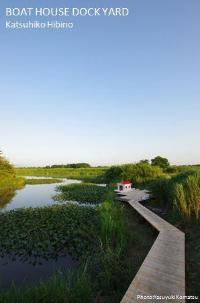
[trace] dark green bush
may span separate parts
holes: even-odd
[[[104,176],[105,180],[105,181],[107,184],[114,183],[121,181],[122,177],[123,170],[121,166],[112,166],[107,170],[106,171]]]
[[[130,180],[133,184],[137,185],[147,183],[145,182],[149,182],[163,175],[163,173],[162,169],[156,166],[154,167],[147,163],[138,163],[136,164],[130,164],[124,165],[122,166],[123,174],[122,172],[123,178],[123,179],[128,180]]]
[[[119,166],[113,166],[108,169],[105,173],[105,179],[107,183],[115,183],[122,180],[128,180],[132,182],[133,184],[137,185],[144,184],[153,180],[158,177],[163,176],[163,172],[161,168],[156,166],[152,166],[148,163],[143,161],[136,164],[127,164]]]
[[[159,200],[164,208],[166,208],[170,206],[170,201],[169,196],[170,198],[169,186],[170,178],[166,177],[162,177],[155,180],[149,184],[149,188],[152,193],[154,198]]]
[[[151,160],[151,165],[153,166],[157,166],[163,169],[167,169],[170,165],[170,164],[167,158],[162,157],[160,156],[156,156],[155,158]]]

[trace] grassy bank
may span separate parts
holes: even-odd
[[[25,184],[25,182],[24,178],[9,176],[8,177],[2,178],[0,178],[0,208],[5,206],[15,195],[16,190],[19,189],[23,188]]]
[[[61,183],[62,181],[62,179],[52,178],[40,178],[42,179],[38,178],[37,179],[31,178],[33,179],[25,179],[25,184],[30,185],[48,184]]]
[[[40,177],[41,176],[46,177],[65,178],[71,179],[82,180],[88,182],[101,182],[105,171],[107,170],[103,168],[16,168],[15,170],[17,175],[22,176],[36,176]]]
[[[25,179],[21,177],[16,177],[15,170],[14,172],[14,168],[0,153],[0,207],[3,207],[15,194],[16,189],[18,189],[22,188],[25,184]]]

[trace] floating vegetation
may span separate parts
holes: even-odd
[[[38,259],[56,258],[63,255],[69,254],[76,258],[81,258],[82,256],[86,256],[96,249],[97,244],[96,235],[98,234],[99,226],[99,221],[97,212],[94,208],[75,206],[77,205],[56,205],[54,206],[34,209],[32,208],[18,210],[0,214],[1,225],[0,228],[0,255],[1,257],[9,255],[13,258],[18,257],[23,261],[30,261],[36,264]]]
[[[53,198],[58,201],[64,202],[65,201],[76,201],[82,203],[98,204],[104,201],[106,194],[109,190],[105,187],[100,186],[88,183],[84,183],[82,184],[78,184],[62,185],[57,187],[57,190],[58,194]]]

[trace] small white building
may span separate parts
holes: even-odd
[[[123,182],[117,183],[118,191],[126,191],[131,190],[131,187],[132,183],[128,181],[121,181]]]

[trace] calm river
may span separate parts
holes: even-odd
[[[67,255],[59,257],[57,260],[50,259],[48,260],[41,260],[42,265],[33,265],[27,261],[23,262],[17,259],[13,261],[8,257],[0,257],[0,288],[2,289],[9,288],[13,281],[16,286],[24,285],[28,285],[38,281],[46,279],[51,276],[57,271],[66,271],[72,268],[77,267],[78,263],[71,256]],[[62,183],[47,184],[35,185],[27,185],[23,188],[16,191],[15,195],[5,204],[4,201],[0,201],[0,211],[3,212],[19,209],[17,208],[38,207],[49,206],[54,204],[58,204],[58,202],[54,201],[53,197],[56,193],[56,188],[58,185],[65,184],[79,183],[82,181],[75,180],[71,180],[63,179]],[[38,178],[36,177],[27,177],[30,178]],[[37,177],[40,179],[42,177]]]
[[[53,197],[56,193],[56,187],[61,184],[64,185],[76,183],[81,183],[81,181],[75,180],[63,179],[62,183],[45,184],[33,185],[27,185],[23,188],[19,190],[16,191],[15,196],[11,198],[11,199],[7,204],[3,205],[2,206],[0,202],[0,211],[7,211],[14,210],[20,208],[37,207],[48,206],[59,203],[55,201],[54,201]],[[24,178],[35,179],[42,179],[42,177],[26,177]],[[48,179],[52,179],[50,178],[48,177]]]

